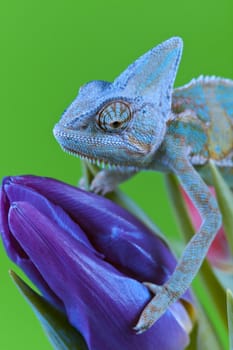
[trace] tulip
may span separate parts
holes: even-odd
[[[123,350],[144,349],[183,350],[189,342],[189,333],[192,327],[190,316],[183,305],[188,305],[192,308],[192,298],[189,291],[184,294],[181,299],[174,303],[160,319],[147,331],[139,335],[135,334],[133,327],[136,323],[141,312],[152,296],[143,282],[152,282],[159,285],[163,285],[175,269],[176,261],[168,246],[137,219],[124,209],[107,199],[71,186],[53,179],[33,176],[6,177],[2,183],[0,211],[0,228],[5,249],[9,257],[26,273],[50,304],[64,313],[72,326],[82,334],[89,350]]]
[[[208,260],[212,266],[217,268],[221,270],[227,270],[228,266],[232,264],[232,258],[229,246],[224,230],[223,225],[219,230],[209,249],[207,256]],[[189,216],[196,231],[200,228],[202,221],[201,217],[198,211],[194,205],[185,191],[181,188],[181,192],[187,208]],[[210,191],[211,191],[212,195],[216,196],[215,190],[213,187],[209,187]]]

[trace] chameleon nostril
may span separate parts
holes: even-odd
[[[87,129],[88,125],[89,124],[84,124],[80,126],[80,129],[85,130]]]

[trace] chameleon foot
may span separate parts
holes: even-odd
[[[87,185],[86,180],[83,176],[78,183],[78,187],[83,190],[92,192],[100,195],[104,195],[114,190],[115,190],[116,185],[111,181],[111,177],[109,180],[107,176],[106,178],[104,171],[101,171],[98,173],[97,174],[89,185]]]
[[[144,309],[136,325],[133,329],[135,330],[137,334],[140,334],[147,330],[164,314],[168,307],[173,301],[173,300],[169,294],[167,289],[163,286],[159,286],[151,283],[143,283],[151,292],[155,294],[155,295],[152,299],[147,305]]]
[[[104,195],[107,193],[114,191],[117,185],[117,183],[114,176],[110,176],[112,175],[112,172],[108,170],[102,170],[98,173],[97,173],[90,186],[90,190],[95,193],[97,194]]]
[[[136,170],[127,170],[129,169],[120,170],[118,168],[114,169],[104,169],[97,173],[91,184],[90,189],[93,192],[99,194],[104,195],[115,190],[117,188],[118,184],[124,181],[132,176],[136,173]]]

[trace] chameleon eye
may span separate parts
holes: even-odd
[[[105,131],[114,132],[118,132],[125,129],[131,119],[132,115],[130,107],[126,102],[121,101],[117,100],[119,101],[113,101],[104,106],[99,112],[97,122],[100,128]]]

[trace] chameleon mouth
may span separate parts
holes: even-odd
[[[68,147],[61,145],[63,146],[61,146],[64,151],[69,154],[77,157],[84,161],[86,161],[103,169],[107,168],[108,169],[121,169],[122,167],[118,165],[112,163],[103,159],[100,159],[86,155],[78,151],[70,149]]]

